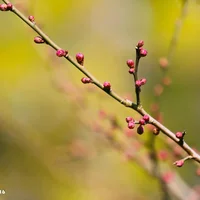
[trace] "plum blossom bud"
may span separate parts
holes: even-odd
[[[110,91],[111,87],[111,86],[110,82],[104,82],[103,85],[104,90],[106,91]]]
[[[29,21],[34,22],[35,20],[34,15],[33,17],[32,15],[28,17]]]
[[[178,167],[182,167],[184,164],[184,160],[179,160],[175,162],[174,161],[174,165],[176,165]]]
[[[148,115],[144,115],[143,118],[145,121],[145,122],[149,122],[149,118],[150,119]]]
[[[141,57],[145,57],[148,53],[146,49],[141,48],[140,51],[140,55]]]
[[[144,45],[144,41],[142,40],[140,40],[137,45],[138,48],[140,48]]]
[[[137,133],[140,135],[143,134],[144,130],[143,126],[141,125],[139,125],[137,129]]]
[[[140,125],[145,125],[145,123],[146,123],[144,119],[140,119],[139,122]]]
[[[38,36],[34,38],[34,42],[38,44],[41,44],[45,42],[44,39],[39,36]]]
[[[7,4],[0,4],[0,10],[3,11],[8,11],[8,7]]]
[[[134,122],[134,119],[131,117],[126,117],[126,122],[128,123],[132,121]]]
[[[7,8],[8,10],[12,10],[13,9],[13,5],[11,3],[7,3]]]
[[[62,57],[67,55],[68,52],[62,49],[58,49],[56,52],[56,54],[58,57]]]
[[[137,80],[135,83],[136,86],[139,87],[142,85],[140,80]]]
[[[135,127],[135,123],[133,121],[129,121],[131,122],[128,122],[128,127],[129,129],[133,129]]]
[[[134,68],[134,61],[130,59],[128,61],[127,59],[127,64],[129,68]]]
[[[130,68],[129,71],[130,74],[133,74],[135,72],[134,68]]]
[[[147,80],[144,78],[140,80],[142,86],[143,85],[145,84]]]
[[[84,55],[81,53],[77,53],[76,55],[76,59],[79,64],[83,65],[84,61]]]
[[[176,132],[176,134],[175,134],[177,138],[182,139],[183,139],[184,135],[184,133],[182,132]]]
[[[84,77],[81,79],[82,83],[86,84],[87,83],[91,83],[91,79],[87,77]]]

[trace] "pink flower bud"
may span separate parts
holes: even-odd
[[[134,66],[134,61],[130,59],[126,61],[128,62],[127,63],[128,67],[133,68]]]
[[[0,10],[3,11],[8,11],[8,7],[7,4],[0,4]]]
[[[145,84],[147,80],[144,78],[140,80],[142,86],[143,85]]]
[[[140,119],[139,122],[140,125],[145,125],[145,120],[144,119]]]
[[[140,56],[143,57],[144,57],[148,54],[147,50],[146,50],[142,48],[140,50]]]
[[[133,74],[135,72],[134,68],[130,68],[129,71],[130,74]]]
[[[111,87],[111,84],[109,82],[105,82],[104,81],[103,86],[106,91],[110,91]]]
[[[66,55],[68,52],[62,49],[60,49],[56,51],[56,55],[59,57],[61,57],[66,56]]]
[[[76,59],[79,64],[83,65],[84,59],[84,55],[81,53],[77,53],[76,55]]]
[[[44,43],[45,41],[39,36],[38,36],[34,38],[34,42],[38,44]]]
[[[138,48],[142,47],[144,45],[144,41],[142,40],[140,40],[137,45]]]
[[[34,15],[33,17],[32,15],[27,18],[32,22],[36,21],[35,20]]]
[[[142,85],[140,80],[137,80],[135,84],[138,88],[139,87]]]
[[[179,160],[175,162],[174,161],[174,165],[176,165],[178,167],[182,167],[184,164],[184,160]]]
[[[134,121],[132,117],[126,117],[126,121],[127,123],[131,121],[135,122]]]
[[[149,116],[148,115],[144,115],[143,118],[145,121],[145,122],[149,122]]]
[[[13,5],[10,3],[7,4],[7,9],[10,10],[14,9],[13,8]]]
[[[182,139],[183,139],[184,135],[183,132],[176,132],[176,134],[175,134],[177,138]]]
[[[135,123],[133,121],[129,121],[131,122],[128,122],[128,127],[129,129],[133,129],[135,127]]]
[[[91,82],[91,79],[87,77],[84,77],[81,79],[82,83],[86,84]]]

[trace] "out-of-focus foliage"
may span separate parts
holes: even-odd
[[[11,12],[0,12],[1,30],[0,34],[1,38],[0,55],[1,61],[0,87],[0,189],[5,189],[6,195],[0,195],[1,199],[48,199],[90,200],[151,199],[160,198],[160,189],[157,180],[146,173],[135,163],[124,162],[124,155],[112,148],[106,140],[94,131],[88,128],[88,124],[99,123],[98,112],[101,109],[116,116],[122,128],[126,126],[124,118],[129,115],[136,115],[131,111],[125,108],[96,88],[81,84],[82,74],[66,61],[55,56],[55,52],[47,46],[33,44],[33,38],[37,35]],[[78,52],[83,52],[85,56],[85,66],[102,82],[107,80],[111,82],[113,90],[124,96],[128,94],[134,95],[133,81],[126,65],[126,60],[135,57],[134,46],[138,40],[143,39],[149,55],[141,61],[140,70],[140,77],[147,77],[148,83],[142,92],[142,100],[148,111],[153,99],[152,87],[159,81],[160,73],[158,62],[159,58],[166,55],[173,32],[175,23],[180,14],[181,1],[177,0],[160,1],[156,0],[128,0],[124,1],[116,0],[88,0],[84,1],[62,0],[55,1],[47,0],[40,1],[16,0],[12,2],[26,15],[34,15],[37,23],[53,40],[74,55]],[[166,125],[174,131],[187,130],[186,138],[189,143],[200,149],[198,132],[199,106],[199,76],[200,72],[198,58],[200,43],[199,35],[200,29],[200,6],[194,1],[190,1],[188,13],[181,30],[176,49],[171,62],[169,73],[174,83],[166,91],[161,99],[162,110]],[[187,182],[193,185],[198,182],[193,165],[188,163],[183,169],[179,170]],[[107,128],[107,124],[102,121],[102,127]],[[141,136],[147,140],[149,136]]]

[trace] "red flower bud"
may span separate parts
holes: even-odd
[[[111,84],[108,82],[104,82],[103,85],[104,89],[108,91],[110,91],[111,87]]]
[[[149,122],[149,116],[148,115],[144,115],[143,118],[145,121],[145,122]]]
[[[62,49],[60,49],[56,51],[56,55],[59,57],[61,57],[66,56],[66,55],[68,52]]]
[[[0,4],[0,10],[3,11],[8,11],[8,7],[7,4]]]
[[[142,48],[140,50],[140,56],[143,57],[144,57],[148,54],[147,50],[146,50]]]
[[[91,83],[91,79],[87,77],[84,77],[81,79],[82,83],[87,84],[87,83]]]
[[[144,78],[140,80],[142,86],[143,85],[145,84],[147,80]]]
[[[77,53],[76,55],[76,59],[79,64],[83,65],[84,59],[84,55],[81,53]]]
[[[7,5],[7,9],[10,10],[12,10],[13,6],[11,3],[8,3]]]
[[[128,127],[129,129],[133,129],[135,127],[135,123],[133,121],[129,121],[131,122],[128,122]]]
[[[140,119],[139,122],[140,125],[145,125],[145,120],[144,119]]]
[[[138,48],[142,47],[144,45],[144,41],[142,40],[140,40],[137,45]]]
[[[134,66],[134,61],[130,59],[126,61],[128,62],[127,63],[128,67],[133,68]]]
[[[36,21],[35,20],[34,15],[33,17],[32,15],[27,18],[32,22]]]
[[[130,74],[133,74],[135,72],[134,68],[130,68],[129,71]]]
[[[137,80],[135,84],[138,88],[139,87],[142,85],[140,80]]]
[[[131,121],[135,122],[134,121],[132,117],[126,117],[126,121],[127,123]]]
[[[182,139],[183,139],[184,135],[184,133],[182,132],[176,132],[176,134],[175,134],[177,138]]]

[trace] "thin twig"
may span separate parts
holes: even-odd
[[[136,97],[137,106],[140,106],[141,104],[140,98],[140,94],[141,90],[139,86],[138,88],[136,85],[136,81],[138,80],[138,75],[139,63],[140,59],[139,50],[137,46],[136,48],[136,58],[135,62],[136,66],[135,67],[135,72],[133,73],[135,85],[135,89]]]
[[[182,144],[179,143],[179,139],[174,135],[174,133],[152,117],[143,109],[141,105],[138,105],[128,100],[126,100],[119,96],[119,95],[112,91],[108,91],[104,90],[103,85],[91,74],[86,70],[86,68],[74,61],[73,58],[68,54],[64,57],[80,71],[92,80],[95,85],[99,88],[105,92],[117,101],[129,108],[133,109],[139,113],[143,116],[145,115],[149,115],[150,119],[149,122],[162,131],[163,133],[174,141],[184,149],[192,158],[194,160],[200,163],[200,155],[199,155],[185,142]],[[48,44],[50,46],[54,49],[57,50],[61,49],[58,45],[53,42],[36,24],[28,20],[17,8],[13,6],[13,8],[11,11],[15,14],[20,18],[28,25],[45,40]],[[4,3],[10,3],[6,0],[3,0]]]

